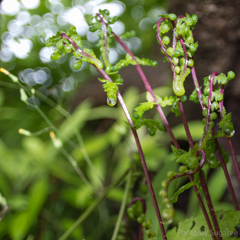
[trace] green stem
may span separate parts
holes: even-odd
[[[121,205],[118,217],[114,230],[111,240],[116,240],[120,227],[121,223],[124,213],[127,202],[128,197],[131,184],[132,176],[132,168],[129,172],[126,184],[124,195]]]
[[[102,196],[101,196],[87,209],[85,211],[74,223],[58,240],[65,240],[69,238],[69,237],[78,226],[88,217],[99,204],[109,193],[110,191],[124,179],[126,175],[129,171],[131,169],[129,169],[125,171],[123,175],[122,175],[116,179],[114,181],[105,191]]]

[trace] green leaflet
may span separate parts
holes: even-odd
[[[232,118],[231,113],[227,113],[229,114],[226,114],[223,118],[218,124],[219,126],[222,130],[226,137],[232,137],[234,134],[235,133],[232,121]]]
[[[176,227],[168,231],[167,234],[168,239],[181,240],[212,240],[212,238],[205,219],[203,215],[198,215],[198,216],[187,219],[179,223],[177,229]],[[216,212],[216,214],[219,224],[221,231],[222,236],[224,240],[231,240],[238,239],[235,237],[229,237],[232,235],[234,236],[236,233],[235,227],[239,224],[240,218],[240,212],[231,210],[225,211],[221,210],[221,211]]]
[[[134,111],[134,117],[138,119],[138,118],[142,117],[143,113],[150,109],[152,109],[156,103],[152,102],[143,102],[145,103],[140,103],[140,106],[136,107]]]
[[[178,195],[182,193],[186,190],[193,186],[194,185],[198,184],[194,182],[190,182],[186,184],[179,188],[170,199],[171,202],[173,203],[177,202],[178,198]]]
[[[99,77],[99,81],[103,82],[104,83],[103,86],[105,92],[107,92],[107,97],[112,100],[116,100],[117,98],[117,92],[119,88],[118,89],[118,85],[121,85],[121,83],[114,83],[104,79],[100,79]]]
[[[178,102],[179,102],[179,98],[176,97],[175,100],[172,105],[171,111],[174,113],[175,113],[175,117],[180,116],[180,112]]]
[[[136,61],[132,59],[132,58],[127,52],[126,57],[126,58],[121,60],[112,67],[112,71],[117,71],[124,67],[129,65],[129,64],[134,65],[138,64],[137,63],[141,65],[153,66],[157,66],[157,61],[153,61],[148,59],[142,58],[144,59],[137,58],[139,57],[134,56],[136,60]]]
[[[175,160],[177,163],[181,163],[188,167],[191,170],[195,170],[198,166],[198,158],[196,156],[196,152],[198,149],[198,143],[196,143],[193,150],[191,149],[187,152],[184,150],[180,149],[176,149],[173,145],[171,146],[174,154],[175,155],[171,160],[171,161]]]
[[[163,124],[163,123],[153,119],[149,119],[141,118],[139,119],[133,118],[134,127],[132,127],[136,130],[143,126],[146,126],[149,134],[150,136],[154,136],[156,133],[157,129],[164,132],[165,128]]]
[[[173,105],[173,104],[176,100],[176,96],[171,96],[169,97],[165,96],[164,99],[163,99],[159,97],[157,99],[159,103],[161,106],[162,107],[169,106]]]

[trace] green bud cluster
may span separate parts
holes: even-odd
[[[209,120],[209,128],[211,128],[215,125],[213,121],[217,118],[217,113],[214,111],[219,109],[219,104],[223,99],[223,95],[220,91],[222,85],[224,85],[235,77],[235,73],[231,71],[229,71],[227,77],[226,75],[222,73],[217,76],[214,77],[213,82],[213,89],[216,84],[217,86],[211,93],[211,104]],[[229,136],[231,137],[234,133],[234,128],[231,120],[231,116],[229,115],[227,116],[224,108],[223,115],[224,119],[219,123],[219,127],[220,125],[225,136]],[[205,104],[208,108],[208,100],[210,92],[210,81],[211,75],[210,75],[204,78],[204,90],[202,95],[202,99],[204,106]],[[203,124],[206,125],[207,119],[206,121],[207,113],[207,109],[203,109],[203,116],[205,117],[203,120]],[[215,164],[216,166],[216,161]]]
[[[164,222],[169,223],[169,224],[172,223],[174,215],[174,209],[172,204],[169,198],[167,190],[167,181],[171,179],[177,174],[172,171],[169,171],[167,175],[169,175],[168,176],[167,180],[163,181],[161,185],[162,185],[162,189],[160,190],[159,194],[162,198],[162,203],[164,204],[165,208],[162,212],[162,215]]]
[[[165,15],[160,15],[165,18],[167,18],[162,21],[159,29],[160,37],[162,37],[162,43],[164,48],[166,48],[166,52],[174,66],[173,72],[175,71],[176,76],[173,82],[173,91],[177,96],[181,96],[185,94],[185,90],[183,84],[186,78],[190,73],[190,68],[194,66],[194,62],[192,59],[193,56],[198,47],[198,42],[194,43],[192,32],[194,26],[197,22],[198,19],[196,15],[192,15],[186,14],[186,17],[180,18],[176,18],[175,14],[169,14]],[[170,42],[170,37],[162,35],[166,33],[173,28],[175,29],[175,36],[177,41],[175,49],[172,47],[166,47]],[[186,64],[185,60],[185,56],[183,48],[179,38],[182,38],[187,52],[187,57],[188,59]],[[165,58],[167,62],[169,59]],[[162,51],[164,54],[166,53]]]
[[[132,206],[127,209],[127,211],[129,218],[131,218],[135,220],[140,224],[142,225],[142,227],[146,229],[146,234],[149,240],[150,239],[156,237],[156,233],[155,232],[151,230],[152,226],[152,220],[149,218],[146,219],[146,215],[143,212],[142,203],[139,201],[138,201],[133,204],[132,205]]]

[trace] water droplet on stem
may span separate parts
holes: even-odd
[[[107,104],[110,106],[114,106],[117,102],[117,100],[115,99],[107,98]]]

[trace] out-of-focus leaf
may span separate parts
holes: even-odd
[[[188,125],[190,130],[191,136],[192,134],[193,141],[199,141],[201,138],[203,134],[203,125],[201,121],[197,120],[196,121],[192,121],[188,122]],[[172,128],[173,133],[176,138],[176,139],[187,140],[187,137],[183,124],[180,124]]]
[[[59,128],[60,131],[65,137],[70,138],[74,135],[75,131],[79,131],[83,126],[86,120],[89,113],[91,112],[90,105],[89,101],[85,101],[82,103],[78,105],[80,106],[77,107],[72,115],[72,117],[65,120]]]

